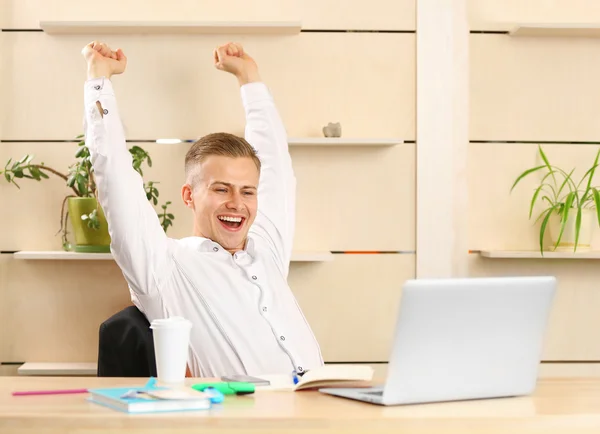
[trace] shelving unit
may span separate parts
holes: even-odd
[[[97,363],[36,363],[26,362],[18,368],[18,374],[26,376],[97,376]]]
[[[337,146],[341,147],[346,146],[371,146],[378,147],[393,146],[404,143],[403,139],[391,138],[352,138],[334,137],[330,138],[324,137],[307,137],[305,138],[289,138],[287,143],[291,146]]]
[[[167,21],[47,21],[40,21],[40,28],[46,33],[51,35],[94,34],[176,34],[268,34],[273,35],[298,34],[301,29],[301,23],[297,21],[232,22],[221,22],[201,21],[197,22]]]
[[[543,258],[539,250],[532,251],[520,250],[482,250],[478,252],[482,257],[494,259],[600,259],[600,251],[580,251],[576,252],[568,251],[550,251],[544,252]]]
[[[60,251],[21,251],[13,254],[14,259],[25,260],[113,260],[112,253],[84,253]],[[331,252],[303,251],[293,252],[291,262],[327,262],[334,260],[334,256]]]
[[[600,24],[592,23],[523,23],[517,25],[509,31],[509,36],[540,37],[600,37]]]

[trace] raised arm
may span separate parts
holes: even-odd
[[[295,227],[296,183],[289,152],[286,131],[272,97],[266,85],[261,81],[256,63],[243,49],[242,45],[230,43],[217,48],[215,52],[215,66],[236,76],[240,85],[241,97],[246,117],[245,138],[256,150],[262,166],[258,191],[258,207],[257,216],[250,232],[267,240],[281,264],[283,273],[287,276],[292,250]]]
[[[84,90],[86,145],[89,149],[98,191],[98,198],[107,219],[111,238],[111,251],[132,290],[141,297],[156,295],[161,279],[170,271],[171,265],[168,239],[160,224],[157,214],[146,197],[142,177],[132,168],[132,157],[127,148],[123,129],[111,80],[112,75],[123,73],[126,67],[127,59],[121,50],[113,51],[103,43],[93,42],[84,47],[82,53],[88,64],[88,79],[85,83]]]

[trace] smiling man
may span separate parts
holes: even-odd
[[[268,89],[260,80],[256,64],[240,45],[231,43],[218,47],[214,53],[215,68],[233,74],[238,80],[247,123],[244,138],[225,133],[208,134],[192,145],[185,159],[185,184],[182,188],[182,199],[194,216],[193,236],[179,240],[168,238],[162,228],[156,213],[146,198],[141,177],[132,167],[131,155],[128,151],[111,81],[111,76],[125,72],[127,60],[121,49],[115,51],[101,42],[91,42],[82,51],[88,66],[88,78],[84,86],[86,144],[90,151],[98,188],[99,200],[108,220],[113,255],[129,285],[133,301],[149,320],[171,316],[182,316],[193,322],[188,363],[192,376],[218,376],[230,374],[261,374],[301,372],[323,364],[319,346],[287,283],[295,222],[295,183],[285,130]]]

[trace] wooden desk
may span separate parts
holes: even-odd
[[[300,392],[263,391],[247,397],[229,397],[225,402],[205,411],[163,414],[131,415],[112,410],[86,401],[87,394],[13,397],[10,392],[17,390],[106,387],[144,384],[146,379],[131,379],[64,377],[0,377],[0,433],[53,433],[149,433],[166,432],[170,433],[215,432],[221,433],[250,432],[258,434],[324,432],[349,433],[513,433],[600,433],[600,379],[541,380],[535,394],[530,397],[511,398],[404,406],[384,407],[333,397],[310,391]]]

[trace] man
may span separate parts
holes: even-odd
[[[156,212],[147,201],[140,176],[132,167],[111,81],[111,76],[125,72],[127,59],[121,49],[114,51],[104,43],[91,42],[82,51],[88,66],[84,90],[86,129],[86,144],[90,151],[97,184],[99,201],[108,220],[113,255],[131,289],[133,301],[149,320],[171,316],[182,316],[193,322],[188,363],[192,376],[218,376],[230,374],[260,374],[301,372],[323,364],[319,346],[287,283],[287,278],[295,224],[295,183],[285,130],[268,89],[260,80],[256,63],[238,44],[228,43],[214,50],[215,68],[232,73],[238,80],[247,122],[244,139],[225,133],[210,134],[197,141],[186,154],[185,169],[186,183],[182,189],[183,202],[194,214],[193,236],[180,240],[168,238],[160,225]]]

